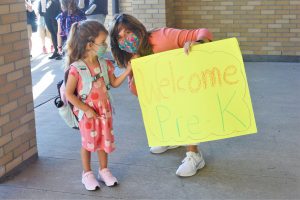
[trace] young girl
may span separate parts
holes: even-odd
[[[107,186],[113,186],[117,184],[117,179],[113,176],[108,168],[108,153],[111,153],[115,148],[112,124],[112,109],[108,94],[108,91],[103,77],[99,76],[102,72],[103,67],[100,66],[100,60],[103,56],[107,47],[106,40],[108,32],[98,21],[89,21],[75,22],[72,26],[67,43],[67,63],[69,66],[68,78],[66,84],[66,96],[69,102],[74,105],[74,112],[77,116],[80,111],[85,112],[82,118],[79,122],[79,127],[81,135],[82,143],[81,153],[83,169],[82,176],[82,182],[87,190],[95,190],[100,187],[91,169],[90,161],[91,157],[91,152],[97,151],[100,167],[98,173],[98,178],[102,180]],[[83,81],[76,67],[73,67],[79,62],[84,64],[88,69],[94,79],[91,90],[87,96],[74,95],[75,90],[80,95],[84,84],[90,84]],[[118,77],[114,76],[114,68],[111,62],[105,61],[107,65],[109,82],[112,87],[118,87],[126,78],[131,71],[131,67],[126,68],[125,72]]]
[[[128,66],[129,61],[134,58],[150,55],[150,54],[162,52],[183,47],[187,55],[192,44],[208,42],[212,40],[212,35],[207,29],[203,28],[190,30],[169,28],[159,28],[152,31],[148,32],[143,24],[133,16],[126,14],[118,14],[113,19],[110,28],[111,50],[119,66]],[[194,176],[198,170],[204,167],[205,163],[201,152],[195,144],[187,146],[186,157],[175,173],[179,176]],[[153,147],[149,150],[153,153],[162,153],[170,149],[178,147],[179,146],[161,146],[157,147]],[[133,74],[129,74],[129,87],[132,92],[137,95]]]

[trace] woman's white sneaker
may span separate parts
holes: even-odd
[[[205,162],[202,155],[200,151],[199,152],[199,153],[192,152],[188,152],[187,151],[186,156],[179,167],[176,172],[176,175],[184,177],[187,177],[195,175],[199,169],[203,168],[205,166]]]
[[[157,147],[152,147],[150,148],[150,152],[154,154],[159,154],[165,152],[170,149],[178,148],[180,146],[155,146]]]

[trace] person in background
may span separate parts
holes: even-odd
[[[55,59],[60,59],[63,53],[62,47],[65,42],[66,41],[71,28],[71,25],[76,22],[83,21],[81,20],[86,20],[85,14],[79,9],[77,4],[77,0],[60,0],[61,4],[61,7],[62,11],[56,18],[58,26],[57,37],[58,46],[57,46],[60,56]]]
[[[50,39],[51,39],[51,35],[46,26],[45,20],[46,8],[47,0],[39,0],[37,3],[38,22],[38,31],[41,39],[42,45],[42,51],[45,55],[46,54],[48,53],[45,43],[46,36],[47,37]],[[54,49],[53,44],[51,44],[51,48],[50,52],[52,52],[53,54]]]
[[[108,13],[108,1],[106,0],[79,0],[79,1],[78,5],[80,9],[84,9],[86,15],[88,20],[89,19],[96,20],[103,24],[105,23],[105,20]]]
[[[61,11],[60,3],[59,0],[47,0],[46,8],[46,12],[44,16],[46,25],[51,35],[52,42],[54,47],[54,51],[52,55],[48,58],[50,59],[54,59],[58,57],[60,57],[60,55],[58,52],[57,35],[58,27],[56,18],[57,16]]]
[[[30,57],[32,57],[31,53],[32,47],[32,41],[31,39],[33,30],[34,26],[33,28],[33,23],[35,23],[36,17],[35,12],[34,14],[33,6],[30,0],[25,0],[25,4],[27,17],[27,29],[29,45]]]

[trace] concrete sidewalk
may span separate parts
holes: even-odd
[[[110,168],[119,180],[119,186],[110,189],[102,184],[101,190],[90,192],[86,191],[81,183],[80,137],[77,131],[68,128],[60,118],[52,101],[45,104],[35,109],[39,159],[20,173],[0,185],[0,199],[300,199],[300,150],[299,146],[300,136],[300,100],[300,63],[246,63],[246,69],[258,130],[257,134],[204,143],[200,146],[203,152],[207,166],[194,176],[189,178],[179,178],[174,173],[184,157],[185,151],[183,147],[169,151],[160,155],[153,155],[149,153],[143,122],[137,98],[130,94],[125,83],[119,88],[111,90],[115,100],[116,114],[114,118],[114,126],[117,150],[109,158]],[[56,95],[56,83],[62,78],[63,70],[62,61],[49,61],[47,57],[40,55],[33,59],[32,66],[33,86],[35,106]],[[98,166],[94,156],[92,166],[95,173]]]

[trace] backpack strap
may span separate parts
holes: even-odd
[[[110,83],[108,73],[108,68],[106,60],[103,58],[98,58],[99,64],[100,62],[101,72],[103,76],[104,80],[104,81],[106,85],[108,96],[109,99],[111,103],[113,112],[114,114],[113,99],[113,98],[110,91]]]
[[[94,79],[93,78],[88,68],[85,63],[81,60],[79,60],[71,64],[73,66],[76,68],[81,78],[82,82],[82,89],[83,90],[79,91],[79,95],[81,99],[81,101],[85,103],[85,101],[92,88],[92,83]],[[80,110],[79,109],[78,118],[79,122],[82,118],[84,114],[84,111]]]
[[[73,66],[76,68],[82,80],[82,90],[78,92],[80,96],[83,103],[84,102],[85,104],[85,101],[92,88],[92,83],[98,79],[102,77],[103,77],[105,84],[107,89],[108,97],[112,105],[113,102],[112,96],[109,90],[110,90],[110,84],[108,74],[108,68],[107,63],[103,58],[99,58],[98,61],[100,65],[101,71],[101,72],[93,77],[92,77],[88,67],[87,66],[82,60],[79,60],[71,64]],[[79,110],[78,116],[78,120],[80,121],[85,113],[81,110]],[[113,106],[112,106],[113,110],[114,113],[114,109]]]

